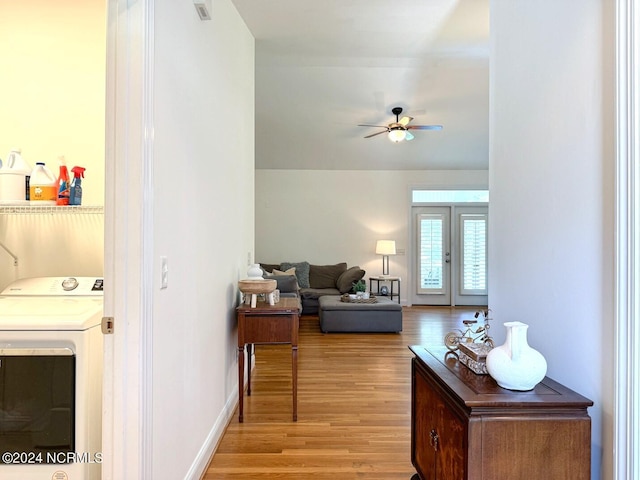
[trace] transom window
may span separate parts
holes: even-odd
[[[412,190],[412,203],[445,203],[449,204],[454,203],[489,203],[489,190]]]

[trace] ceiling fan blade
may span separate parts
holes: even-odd
[[[356,126],[370,127],[374,127],[383,128],[387,129],[389,127],[386,125],[378,125],[364,124],[360,124]]]
[[[383,134],[388,132],[388,130],[384,130],[364,137],[365,138],[370,138],[378,135]]]
[[[398,121],[398,123],[404,126],[407,126],[409,122],[413,121],[413,117],[405,116]]]
[[[442,130],[444,126],[440,125],[414,125],[412,126],[408,126],[407,129],[424,130]]]
[[[408,130],[406,131],[405,140],[408,141],[413,140],[415,138]]]

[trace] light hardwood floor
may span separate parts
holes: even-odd
[[[231,421],[204,476],[204,480],[238,479],[319,480],[347,480],[356,479],[379,480],[410,479],[415,472],[410,462],[410,395],[411,389],[409,345],[442,345],[444,334],[453,328],[461,328],[463,319],[472,319],[477,307],[404,307],[403,312],[403,332],[399,334],[321,334],[316,316],[301,316],[298,361],[298,422],[292,422],[291,371],[291,350],[289,345],[256,345],[256,363],[252,376],[252,395],[244,399],[244,423],[238,423],[237,412]]]

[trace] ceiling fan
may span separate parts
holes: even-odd
[[[385,126],[378,125],[361,124],[357,126],[384,128],[385,130],[363,137],[366,138],[370,138],[384,133],[388,133],[388,136],[391,141],[397,143],[405,140],[409,141],[415,137],[409,130],[440,130],[444,127],[441,125],[408,125],[414,118],[407,116],[399,117],[403,110],[401,107],[393,107],[392,112],[396,117],[396,121]]]

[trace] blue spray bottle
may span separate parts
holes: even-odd
[[[70,170],[74,173],[74,177],[71,182],[69,200],[69,205],[74,205],[78,206],[81,205],[82,199],[82,185],[81,187],[82,178],[84,178],[84,172],[86,169],[82,167],[75,166]]]

